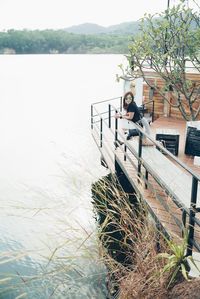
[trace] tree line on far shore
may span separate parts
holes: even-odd
[[[5,32],[0,32],[0,54],[54,54],[58,53],[75,54],[102,54],[106,53],[119,54],[123,54],[127,53],[128,45],[130,42],[130,36],[126,35],[122,35],[104,34],[93,35],[77,34],[69,33],[63,30],[31,30],[33,31],[25,30],[16,30],[12,29]]]

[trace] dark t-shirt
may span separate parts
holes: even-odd
[[[131,121],[133,121],[135,123],[141,119],[142,117],[138,108],[135,102],[131,103],[130,103],[127,108],[127,113],[129,112],[133,112],[134,114],[134,115]]]

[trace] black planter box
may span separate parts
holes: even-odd
[[[170,130],[165,129],[167,130],[157,130],[156,136],[156,140],[161,141],[164,146],[169,151],[176,156],[178,156],[179,146],[179,135],[176,130]]]
[[[195,156],[200,156],[200,130],[199,130],[195,127],[188,126],[187,129],[186,139],[185,148],[185,154]]]

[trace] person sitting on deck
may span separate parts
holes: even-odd
[[[129,140],[134,136],[138,136],[139,134],[138,130],[136,129],[134,125],[131,125],[134,123],[139,125],[145,129],[145,134],[146,132],[149,136],[150,134],[150,127],[148,122],[143,116],[140,112],[138,107],[134,100],[134,96],[132,92],[130,91],[126,93],[125,94],[123,98],[123,107],[126,113],[122,115],[122,114],[117,113],[115,116],[115,118],[126,119],[128,122],[129,129],[128,130],[127,140]],[[122,128],[125,130],[126,130],[126,128]],[[146,138],[143,139],[146,140]]]

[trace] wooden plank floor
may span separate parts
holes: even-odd
[[[154,214],[154,218],[158,220],[161,224],[161,225],[169,234],[171,236],[179,242],[180,242],[182,235],[182,231],[183,227],[182,222],[182,213],[181,209],[177,206],[169,195],[165,193],[164,189],[150,176],[148,179],[148,182],[138,177],[137,172],[129,160],[124,161],[124,156],[118,148],[116,151],[116,159],[120,166],[123,170],[125,174],[133,186],[139,198],[142,198],[147,204],[149,210]],[[196,227],[195,237],[196,241],[200,243],[200,228]],[[145,187],[145,183],[147,183],[147,188]],[[188,225],[188,217],[186,222]]]
[[[146,202],[149,208],[154,215],[160,221],[162,225],[167,231],[171,235],[177,238],[182,237],[182,212],[179,207],[175,204],[170,195],[165,192],[165,186],[167,186],[180,202],[184,204],[185,207],[189,209],[190,205],[191,189],[192,182],[191,177],[185,171],[175,164],[153,146],[142,146],[142,156],[146,165],[147,166],[154,171],[157,181],[149,175],[148,182],[145,179],[145,173],[139,178],[136,170],[137,168],[137,160],[132,154],[130,163],[129,159],[124,160],[124,154],[120,148],[115,149],[113,142],[113,135],[109,135],[107,131],[103,137],[103,144],[100,151],[112,172],[114,171],[114,159],[116,156],[116,159],[134,188],[139,197],[142,197]],[[178,158],[197,173],[200,174],[200,166],[194,166],[193,161],[193,157],[184,155],[185,139],[185,134],[186,122],[182,120],[167,118],[160,118],[151,125],[152,135],[155,138],[156,129],[175,129],[179,131],[180,135],[179,150],[179,154]],[[138,138],[134,137],[129,142],[136,152],[138,151]],[[195,233],[196,240],[200,243],[200,229],[198,226]],[[200,208],[200,191],[198,191],[198,205]],[[93,134],[94,139],[98,139],[98,134]],[[142,172],[144,172],[144,168],[142,166]],[[200,219],[199,214],[196,218]],[[156,181],[162,182],[158,184]],[[146,189],[145,183],[148,185]]]
[[[185,207],[190,208],[190,200],[191,196],[192,180],[191,175],[189,175],[183,170],[178,167],[170,160],[164,155],[154,146],[143,146],[142,153],[142,157],[148,167],[153,170],[157,177],[160,182],[163,182],[163,189],[165,184],[175,195]],[[134,138],[129,142],[131,145],[137,152],[138,146],[138,138]],[[200,192],[198,192],[197,206],[200,206]]]
[[[163,191],[161,187],[150,177],[148,181],[148,188],[145,187],[145,183],[142,179],[138,178],[137,172],[129,160],[124,161],[123,155],[117,149],[116,157],[117,161],[127,177],[133,186],[136,192],[138,197],[144,199],[150,211],[154,214],[154,218],[158,220],[170,235],[174,237],[181,237],[182,232],[180,228],[181,224],[181,211],[173,202]],[[161,197],[164,204],[164,206],[161,202],[159,197]]]
[[[178,158],[189,167],[198,174],[200,175],[200,166],[198,166],[194,165],[194,157],[189,155],[185,155],[184,152],[185,146],[186,126],[186,121],[184,120],[172,118],[162,117],[159,118],[151,124],[152,137],[153,135],[155,138],[156,133],[156,129],[173,129],[178,130],[180,134],[179,145],[179,153]]]

